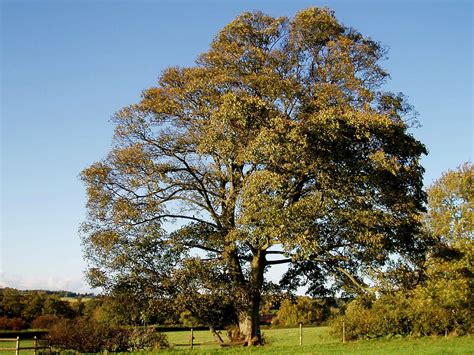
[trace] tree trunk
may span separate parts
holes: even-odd
[[[224,343],[224,342],[220,334],[220,332],[216,331],[216,329],[214,327],[210,326],[209,329],[214,339],[217,342],[222,346]]]
[[[259,303],[258,306],[252,304],[252,308],[247,311],[240,312],[239,317],[239,331],[243,338],[244,343],[246,346],[250,346],[262,344],[260,329]]]
[[[263,284],[263,276],[265,265],[265,251],[259,250],[254,253],[251,265],[251,270],[249,282],[249,288],[247,293],[248,297],[248,302],[245,308],[241,310],[238,315],[239,325],[239,330],[243,338],[245,345],[250,346],[262,344],[262,340],[260,330],[260,313],[259,315],[261,296],[261,288]]]

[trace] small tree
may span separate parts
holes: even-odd
[[[471,293],[474,288],[474,169],[473,163],[465,163],[456,170],[447,172],[428,189],[428,211],[426,221],[427,229],[438,242],[430,253],[426,263],[427,279],[424,285],[417,290],[420,298],[430,299],[433,303],[444,309],[443,321],[447,328],[463,332],[472,330],[473,325],[470,312],[474,306],[474,300]]]
[[[380,91],[388,75],[378,63],[387,54],[380,44],[339,23],[328,9],[310,8],[298,13],[293,19],[272,17],[259,12],[242,14],[223,29],[192,68],[172,67],[164,71],[157,86],[144,91],[141,102],[125,108],[115,115],[116,128],[113,149],[107,158],[83,170],[82,178],[87,187],[89,217],[83,228],[85,254],[92,266],[89,274],[92,285],[109,289],[134,284],[137,297],[172,297],[189,289],[202,294],[219,294],[232,303],[241,333],[248,345],[260,343],[259,310],[266,270],[273,265],[289,263],[291,272],[317,289],[336,279],[340,285],[364,289],[363,279],[368,270],[384,265],[393,254],[420,255],[424,247],[419,231],[419,214],[423,209],[422,170],[419,161],[426,148],[406,131],[410,108],[402,96]],[[174,222],[174,233],[165,232],[162,226]],[[184,280],[182,274],[194,275]]]

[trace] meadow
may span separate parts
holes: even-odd
[[[262,347],[250,348],[220,348],[213,344],[212,335],[207,331],[194,331],[195,343],[204,345],[196,345],[193,350],[183,346],[177,346],[162,353],[220,354],[243,354],[247,353],[270,354],[474,354],[474,337],[470,336],[464,337],[434,337],[412,338],[400,338],[352,341],[344,343],[330,334],[328,327],[312,327],[303,329],[303,346],[299,346],[299,328],[272,329],[262,330],[263,334],[268,344]],[[169,344],[187,344],[189,337],[189,332],[167,332]]]
[[[194,331],[195,345],[192,351],[188,345],[190,332],[184,331],[166,332],[171,346],[170,349],[162,350],[158,353],[167,354],[182,354],[186,353],[199,354],[244,354],[248,353],[267,354],[402,354],[474,354],[474,336],[454,337],[450,336],[446,337],[400,338],[352,341],[343,344],[341,340],[333,337],[327,327],[303,328],[303,346],[299,346],[299,328],[271,329],[262,330],[268,345],[254,348],[228,347],[220,348],[214,341],[209,331]],[[15,343],[2,343],[0,347],[14,347]],[[22,341],[20,346],[31,346],[32,341]],[[33,351],[24,351],[19,354],[32,355]],[[1,351],[0,354],[13,354],[13,351]]]

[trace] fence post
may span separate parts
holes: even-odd
[[[35,347],[34,351],[34,355],[37,355],[37,348],[36,350],[37,346],[37,336],[34,336],[34,349]]]
[[[16,341],[16,350],[15,354],[18,355],[19,353],[20,338],[21,337],[17,336]]]
[[[343,320],[342,325],[342,340],[344,344],[345,342],[345,323]]]
[[[193,328],[191,328],[191,339],[190,337],[191,345],[191,349],[193,349],[194,345],[194,341]]]
[[[299,325],[299,345],[302,346],[303,341],[302,326],[302,322],[300,322]]]

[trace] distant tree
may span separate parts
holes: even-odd
[[[411,109],[402,96],[380,91],[388,75],[378,63],[387,54],[380,44],[339,23],[328,9],[310,8],[298,13],[293,19],[271,17],[259,12],[242,14],[223,29],[192,68],[173,67],[164,71],[157,86],[144,91],[141,102],[125,108],[115,115],[116,128],[113,149],[107,158],[90,166],[81,173],[88,193],[88,219],[83,228],[85,255],[92,266],[89,273],[91,284],[109,290],[134,284],[136,297],[164,298],[187,292],[180,274],[189,274],[200,293],[219,294],[235,308],[240,331],[246,344],[260,344],[259,311],[266,270],[273,265],[288,264],[295,280],[306,283],[316,291],[321,291],[332,280],[338,280],[338,285],[353,289],[365,289],[363,281],[369,270],[381,267],[395,254],[417,256],[425,251],[419,228],[425,195],[422,189],[422,168],[419,161],[426,148],[407,132]],[[164,224],[174,222],[174,233],[164,231]]]
[[[22,301],[23,298],[21,293],[17,290],[12,288],[0,288],[0,316],[4,316],[12,318],[13,317],[20,317],[22,311],[25,305]]]
[[[61,300],[59,296],[55,295],[48,295],[44,301],[42,314],[56,315],[54,316],[62,317],[71,318],[75,316],[76,314],[71,306],[69,302]]]
[[[305,324],[319,324],[324,320],[327,315],[327,310],[323,302],[309,298],[311,297],[297,297],[295,301],[286,298],[281,304],[276,317],[272,322],[274,324],[289,326],[294,326],[300,323]]]
[[[71,307],[76,315],[79,316],[84,316],[85,304],[81,295],[77,298],[77,302],[73,302],[75,303],[71,304]]]
[[[109,296],[101,298],[100,302],[93,310],[90,315],[90,318],[100,323],[112,326],[133,325],[140,325],[140,310],[136,303],[130,298],[123,298]]]
[[[31,292],[23,297],[24,308],[23,308],[21,316],[28,321],[30,321],[38,316],[42,315],[44,312],[44,304],[47,296],[45,293],[35,292]]]
[[[180,322],[183,326],[191,328],[199,326],[200,324],[199,320],[193,316],[191,312],[186,310],[186,311],[181,312],[180,317]]]

